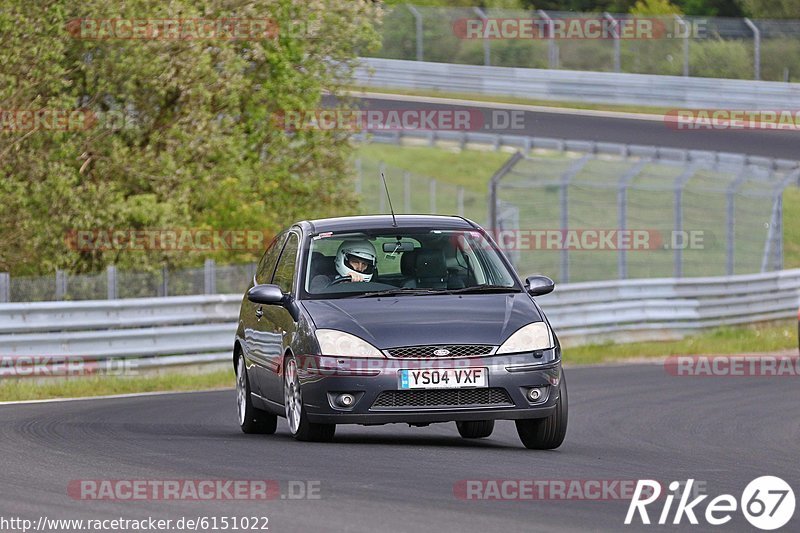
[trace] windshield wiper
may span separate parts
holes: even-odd
[[[359,298],[376,297],[397,295],[402,294],[413,295],[417,295],[440,294],[448,292],[444,290],[429,289],[407,288],[397,288],[395,289],[390,289],[379,291],[366,292],[362,294],[353,296],[355,298]]]
[[[512,292],[516,293],[521,292],[516,287],[500,285],[478,285],[457,289],[453,289],[446,291],[451,294],[464,293],[496,292]]]
[[[493,292],[496,293],[507,292],[520,293],[518,288],[500,285],[478,285],[457,289],[434,289],[430,288],[426,289],[418,288],[400,288],[369,292],[353,296],[355,298],[359,298],[389,296],[402,294],[415,295],[446,294]]]

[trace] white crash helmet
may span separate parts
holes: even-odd
[[[335,260],[335,266],[339,275],[348,277],[352,274],[357,274],[363,277],[363,281],[370,281],[375,270],[376,260],[376,252],[374,246],[367,240],[343,241],[338,248]],[[350,259],[354,257],[358,258],[368,263],[367,267],[362,273],[349,267]]]

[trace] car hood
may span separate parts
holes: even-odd
[[[322,300],[304,300],[302,304],[311,317],[316,327],[344,331],[360,337],[381,349],[403,346],[438,344],[479,344],[500,345],[515,331],[526,324],[543,320],[535,305],[526,293],[507,294],[402,296],[377,298],[357,298]]]

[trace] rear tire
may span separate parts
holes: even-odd
[[[251,390],[243,355],[240,353],[237,358],[236,375],[236,379],[238,420],[242,431],[248,434],[274,434],[277,427],[277,416],[255,407],[252,403]]]
[[[494,428],[494,420],[485,420],[483,421],[463,421],[456,422],[458,431],[462,438],[473,439],[489,437],[492,433]]]
[[[328,442],[333,439],[336,428],[336,424],[323,424],[311,423],[307,417],[302,398],[302,394],[297,371],[297,365],[294,357],[290,357],[285,360],[284,385],[284,401],[287,422],[290,432],[294,438],[300,441]]]
[[[564,374],[562,370],[559,388],[559,396],[554,413],[548,417],[537,419],[524,419],[516,421],[516,426],[519,437],[525,447],[529,449],[556,449],[563,443],[567,431],[568,415],[568,404],[567,387]]]

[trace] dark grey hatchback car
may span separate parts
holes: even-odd
[[[568,402],[559,341],[533,297],[551,292],[555,284],[545,276],[531,276],[523,283],[490,236],[475,223],[460,217],[409,215],[389,216],[380,215],[301,221],[278,235],[269,246],[242,301],[233,354],[237,386],[238,422],[245,433],[275,433],[278,416],[285,416],[292,436],[300,440],[330,441],[338,424],[366,424],[406,423],[417,426],[454,421],[462,438],[483,438],[492,434],[495,419],[515,420],[521,442],[531,449],[552,449],[562,445],[567,428]]]

